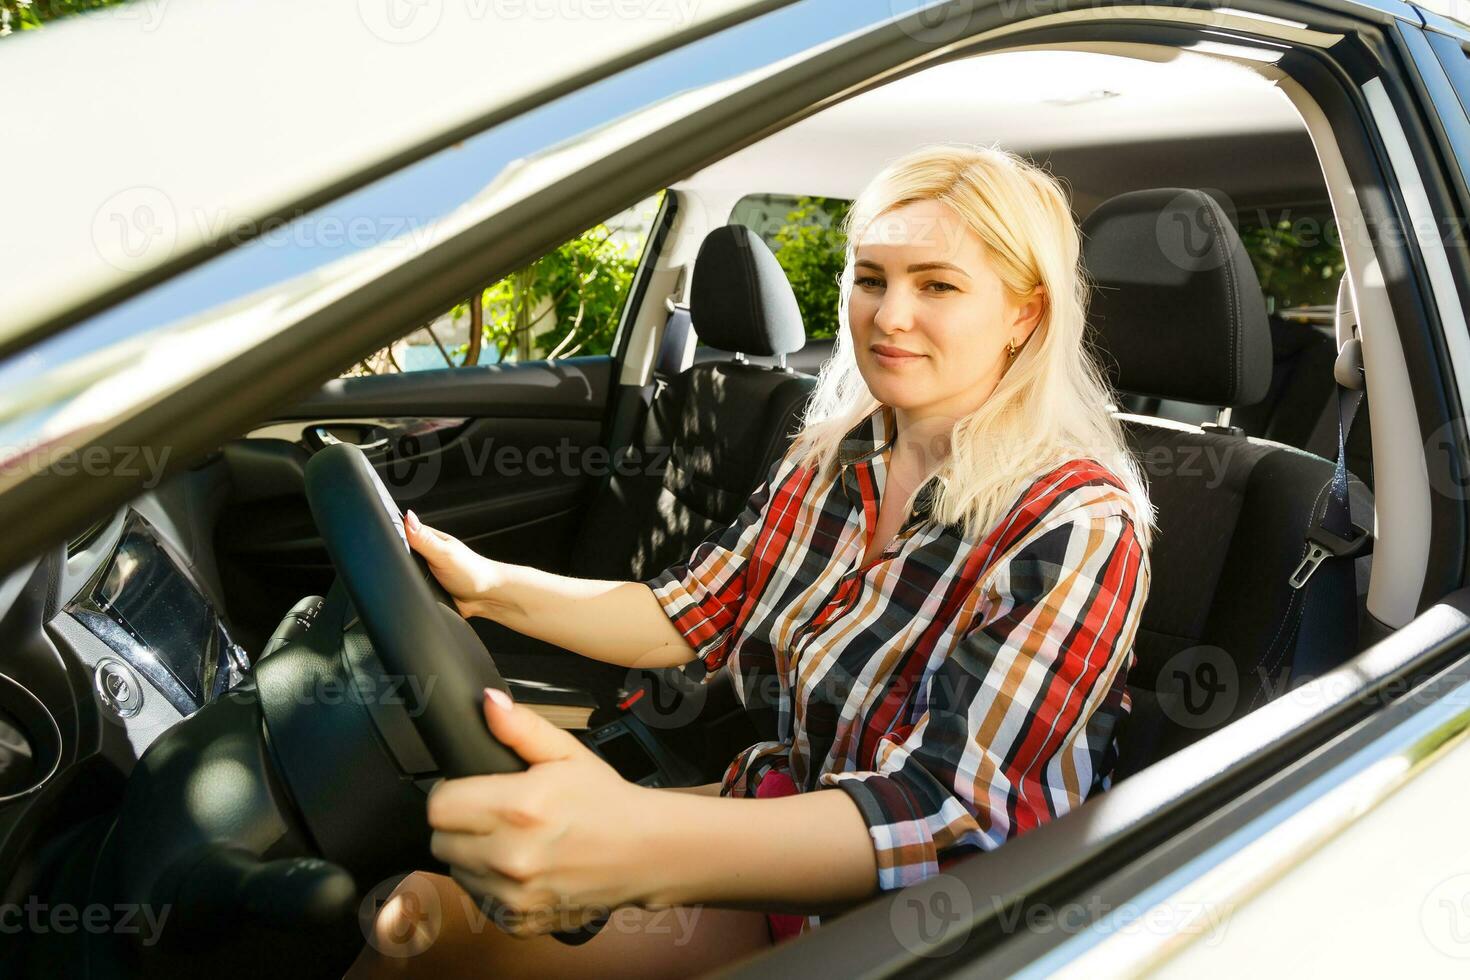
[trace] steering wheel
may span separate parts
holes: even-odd
[[[434,867],[424,809],[426,779],[523,771],[526,764],[490,734],[482,718],[482,691],[506,686],[479,637],[407,545],[397,507],[366,457],[353,445],[322,448],[305,465],[308,504],[339,576],[311,628],[255,663],[248,678],[161,734],[135,763],[117,814],[96,821],[59,861],[48,895],[59,904],[176,910],[147,943],[120,929],[90,932],[82,944],[38,940],[31,954],[49,975],[80,971],[93,978],[146,974],[245,977],[281,972],[338,975],[359,949],[379,894],[409,869]],[[553,936],[574,944],[594,936],[600,922]]]
[[[526,765],[487,730],[481,708],[482,691],[487,685],[507,689],[484,645],[408,547],[399,510],[365,455],[356,446],[340,443],[315,452],[305,469],[307,499],[324,543],[382,665],[390,676],[434,682],[405,684],[410,718],[444,775],[453,777],[521,771]]]
[[[407,685],[409,715],[444,776],[454,777],[522,771],[527,765],[486,729],[480,703],[485,686],[507,688],[478,636],[454,608],[451,600],[407,542],[401,512],[361,449],[340,442],[316,452],[306,466],[306,492],[313,516],[342,582],[355,607],[377,655],[391,677],[436,681],[433,687],[423,683]],[[552,934],[566,944],[579,944],[594,936],[606,920],[597,920],[580,929]]]

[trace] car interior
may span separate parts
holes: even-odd
[[[1316,302],[1286,304],[1246,239],[1282,221],[1325,234],[1350,220],[1325,118],[1274,65],[1216,49],[1074,42],[963,57],[886,82],[806,116],[668,184],[623,304],[615,353],[337,378],[200,459],[0,584],[0,630],[20,664],[0,679],[0,803],[47,794],[45,811],[0,810],[8,841],[29,841],[13,883],[53,880],[58,893],[85,891],[92,865],[77,855],[126,851],[114,815],[146,750],[335,617],[352,629],[306,484],[309,461],[343,442],[363,450],[397,504],[492,557],[588,578],[651,578],[732,522],[793,435],[832,339],[811,336],[770,234],[741,202],[763,200],[777,225],[788,204],[807,196],[847,202],[888,159],[922,142],[953,140],[1006,146],[1047,165],[1070,189],[1093,285],[1089,338],[1118,393],[1114,411],[1145,471],[1160,523],[1116,780],[1122,782],[1345,661],[1410,618],[1419,590],[1412,576],[1394,576],[1425,542],[1392,533],[1417,518],[1391,509],[1410,494],[1374,484],[1386,448],[1371,436],[1407,411],[1392,313],[1368,278],[1368,245],[1343,240],[1334,264],[1313,268]],[[722,671],[612,669],[476,618],[471,624],[515,696],[579,735],[628,778],[655,787],[715,781],[734,752],[772,730],[769,692],[735,692]],[[421,788],[434,774],[422,744],[376,715],[378,737],[395,748],[401,779]],[[1342,478],[1352,529],[1349,547],[1308,560]],[[197,865],[249,914],[249,874]],[[637,462],[628,468],[532,466],[555,452]],[[258,830],[264,841],[331,835],[314,817],[301,829]],[[350,797],[294,804],[344,820]],[[1170,251],[1162,228],[1189,228],[1188,254]],[[333,954],[299,942],[300,963],[331,963]],[[71,952],[42,947],[36,962],[66,964]],[[1340,400],[1363,403],[1339,432]],[[314,915],[307,899],[276,917]],[[313,695],[350,702],[353,687]],[[208,931],[191,954],[208,963]]]

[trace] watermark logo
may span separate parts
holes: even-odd
[[[928,958],[942,957],[955,953],[968,936],[968,929],[961,924],[972,920],[975,906],[969,888],[957,877],[941,873],[895,895],[890,904],[890,926],[896,939],[910,954]]]
[[[443,465],[442,445],[436,431],[429,430],[408,433],[396,438],[389,448],[389,453],[379,469],[380,476],[396,501],[405,502],[416,500],[433,489],[440,479]]]
[[[159,942],[172,909],[171,904],[158,905],[127,903],[112,904],[94,903],[82,906],[68,903],[48,903],[33,895],[21,902],[0,903],[0,935],[11,936],[19,934],[40,935],[45,934],[72,935],[79,933],[98,935],[109,934],[133,937],[143,947],[151,947]]]
[[[1452,500],[1463,501],[1470,499],[1470,469],[1460,451],[1457,431],[1458,425],[1453,421],[1441,426],[1430,435],[1425,444],[1425,455],[1430,483],[1434,491]]]
[[[397,44],[409,44],[423,40],[437,28],[443,16],[443,0],[358,0],[358,10],[361,21],[373,35],[386,42]]]
[[[625,689],[633,693],[624,702],[638,719],[651,729],[678,729],[695,721],[703,711],[708,695],[707,685],[690,677],[678,668],[656,669],[633,668],[625,679]]]
[[[1156,241],[1163,256],[1180,269],[1195,272],[1215,270],[1230,261],[1231,253],[1221,246],[1225,226],[1216,207],[1208,198],[1223,200],[1226,214],[1233,214],[1236,210],[1222,191],[1212,188],[1196,193],[1179,193],[1160,212],[1155,222]]]
[[[1176,653],[1165,662],[1158,675],[1157,692],[1160,709],[1168,719],[1183,728],[1198,730],[1213,729],[1232,717],[1241,692],[1240,675],[1234,661],[1224,649],[1212,646],[1194,646]]]
[[[360,904],[358,912],[359,926],[368,945],[384,956],[396,959],[413,957],[427,950],[437,939],[443,927],[443,910],[437,890],[431,881],[423,875],[411,874],[384,880],[368,892]]]
[[[1421,927],[1426,937],[1435,949],[1446,956],[1457,959],[1470,959],[1470,873],[1462,873],[1444,879],[1429,892],[1420,908]]]
[[[177,242],[179,227],[178,215],[171,199],[159,188],[148,186],[135,186],[112,195],[95,211],[92,229],[93,242],[100,256],[113,267],[125,272],[137,272],[156,264],[172,254]]]
[[[952,42],[971,32],[972,9],[958,4],[929,4],[916,11],[912,10],[913,4],[902,0],[890,0],[890,12],[893,17],[903,17],[900,26],[904,33],[915,40],[927,44],[938,45]]]
[[[144,33],[151,33],[161,26],[165,12],[171,0],[128,0],[128,2],[113,4],[88,14],[89,17],[108,17],[121,21],[137,24]]]

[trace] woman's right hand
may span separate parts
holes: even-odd
[[[478,554],[457,538],[423,524],[410,509],[405,515],[404,526],[409,546],[424,558],[435,577],[454,601],[459,613],[466,618],[477,615],[489,618],[497,588],[504,583],[506,575],[503,564]]]

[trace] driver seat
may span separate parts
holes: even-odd
[[[627,458],[641,465],[615,468],[598,486],[588,506],[568,566],[570,575],[588,578],[637,582],[688,556],[702,540],[732,524],[750,496],[788,446],[816,379],[784,366],[784,358],[805,345],[805,330],[797,300],[783,269],[760,237],[742,225],[715,228],[703,241],[695,261],[689,309],[690,324],[703,344],[732,353],[731,359],[698,363],[659,383],[641,431]],[[612,694],[629,679],[628,669],[594,662],[479,618],[473,622],[507,678],[577,688],[596,694]],[[751,363],[746,356],[777,358],[775,366]]]

